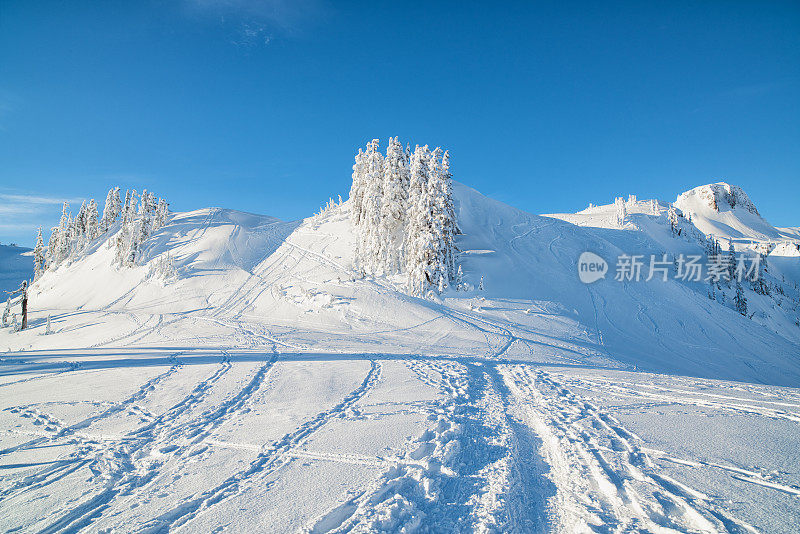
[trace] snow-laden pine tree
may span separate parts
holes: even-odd
[[[115,260],[120,265],[127,264],[132,256],[135,258],[136,251],[138,248],[136,227],[135,226],[136,218],[137,192],[134,190],[126,190],[125,201],[122,210],[121,228],[116,237],[115,245],[116,249]]]
[[[102,217],[100,225],[100,229],[101,233],[106,232],[117,220],[122,210],[122,205],[119,187],[114,187],[108,191],[105,203]]]
[[[355,157],[355,162],[353,166],[352,183],[350,192],[351,214],[351,220],[354,227],[360,224],[363,212],[363,200],[365,184],[365,167],[364,160],[365,156],[363,150],[360,148]]]
[[[379,141],[375,139],[369,143],[364,157],[365,173],[365,183],[362,207],[362,214],[360,223],[359,266],[363,271],[374,274],[381,274],[383,262],[380,257],[380,253],[384,236],[381,232],[381,208],[383,192],[383,157],[379,150]]]
[[[445,151],[442,158],[441,168],[442,174],[441,178],[442,182],[442,201],[444,206],[445,222],[444,234],[445,262],[447,269],[448,279],[453,280],[456,274],[456,256],[455,236],[459,233],[455,212],[455,208],[453,198],[452,173],[450,171],[450,160],[449,151]]]
[[[432,282],[429,271],[429,267],[432,262],[433,256],[429,246],[433,239],[431,229],[432,223],[431,212],[432,214],[431,198],[428,192],[428,174],[430,154],[430,149],[426,146],[416,146],[410,160],[410,175],[408,201],[408,214],[409,218],[404,238],[405,264],[405,271],[407,275],[407,290],[409,294],[417,296],[423,295]]]
[[[379,253],[383,272],[387,274],[393,274],[401,272],[403,267],[403,238],[408,200],[408,193],[410,177],[405,151],[397,137],[390,138],[386,156],[383,161],[383,177],[380,225],[381,249]]]
[[[155,222],[156,222],[154,230],[163,227],[167,222],[169,218],[169,205],[163,198],[159,198],[158,204],[156,208]]]
[[[747,316],[747,301],[744,295],[743,289],[741,284],[737,279],[736,286],[736,292],[734,298],[734,302],[735,308],[742,316]]]
[[[33,253],[34,257],[34,280],[38,279],[44,271],[46,267],[45,262],[45,253],[41,226],[39,227],[37,235],[36,242]]]
[[[62,213],[57,233],[58,239],[56,248],[55,261],[60,262],[64,260],[68,257],[70,250],[73,234],[72,236],[73,225],[68,203],[64,201],[62,208]]]
[[[435,251],[435,258],[431,270],[431,284],[441,291],[448,287],[451,279],[451,263],[453,232],[452,209],[448,204],[448,199],[452,199],[452,194],[449,188],[448,180],[443,165],[443,151],[437,147],[431,154],[428,164],[428,189],[427,193],[431,198],[431,230],[433,237],[432,245]]]
[[[95,200],[91,199],[87,206],[85,216],[85,232],[88,240],[94,240],[99,234],[98,206]]]
[[[80,239],[84,237],[86,233],[86,217],[87,207],[86,202],[84,199],[76,216],[73,221],[73,235],[76,239]]]
[[[657,215],[659,214],[658,205],[655,199],[650,200],[650,211],[652,215]]]
[[[679,225],[677,212],[673,204],[671,202],[669,205],[667,218],[670,226],[670,229],[673,235],[680,235],[681,233]]]
[[[57,262],[58,248],[60,242],[59,231],[59,227],[53,227],[48,241],[47,256],[47,261],[48,267],[56,263]]]
[[[401,273],[407,275],[407,292],[421,296],[431,289],[442,291],[448,287],[456,275],[454,244],[457,231],[452,195],[452,179],[449,169],[449,155],[438,148],[433,152],[426,146],[416,148],[412,156],[408,147],[404,150],[397,137],[390,138],[385,159],[378,150],[378,140],[371,141],[364,152],[359,150],[353,170],[353,183],[350,200],[351,218],[356,236],[355,265],[363,272],[377,275]]]

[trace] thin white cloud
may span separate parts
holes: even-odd
[[[326,13],[328,9],[326,3],[321,0],[188,0],[197,8],[217,13],[223,15],[229,15],[238,16],[244,19],[254,19],[266,23],[271,23],[287,30],[294,29],[303,24],[313,21]]]
[[[79,198],[66,198],[48,197],[32,195],[8,194],[0,193],[0,206],[7,204],[15,204],[20,205],[33,204],[60,205],[64,202],[72,203],[81,202],[85,199]]]
[[[184,0],[187,6],[196,13],[212,16],[223,24],[231,26],[237,35],[232,40],[232,44],[249,48],[258,45],[268,45],[274,38],[276,34],[280,36],[295,35],[303,32],[324,18],[331,11],[326,0]]]
[[[69,203],[72,213],[76,213],[81,203],[85,199],[72,197],[53,197],[33,194],[18,193],[0,193],[0,242],[15,242],[30,243],[34,241],[36,231],[41,225],[46,239],[50,229],[58,222],[61,212],[61,206],[65,201]]]

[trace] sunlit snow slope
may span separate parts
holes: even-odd
[[[715,531],[780,530],[800,518],[796,442],[800,433],[800,343],[796,291],[783,301],[749,292],[750,317],[741,316],[727,303],[708,299],[706,283],[615,281],[613,273],[589,286],[578,281],[576,261],[583,251],[595,252],[612,263],[621,254],[701,253],[700,236],[712,230],[759,243],[781,237],[783,265],[772,267],[793,282],[800,256],[793,253],[791,232],[773,229],[751,210],[721,219],[688,192],[680,210],[692,210],[697,229],[678,239],[669,234],[665,203],[634,202],[623,227],[616,224],[613,205],[571,214],[532,216],[456,183],[459,260],[471,289],[416,299],[398,292],[402,279],[361,278],[353,267],[354,236],[347,203],[303,221],[293,222],[216,208],[176,214],[146,242],[139,267],[118,269],[104,237],[95,242],[86,255],[45,274],[30,290],[31,328],[20,333],[1,330],[0,423],[0,528],[33,531],[214,529],[329,532],[432,529],[502,531]],[[772,448],[759,445],[753,434],[770,436]],[[155,266],[167,262],[175,268],[167,277]],[[48,314],[54,333],[43,335]]]

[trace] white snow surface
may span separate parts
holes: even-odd
[[[30,329],[0,335],[0,530],[30,532],[230,531],[239,532],[507,532],[793,532],[800,519],[800,328],[794,322],[798,312],[766,296],[748,294],[752,319],[706,296],[705,285],[675,282],[616,282],[612,275],[589,286],[577,280],[576,261],[587,250],[611,259],[622,253],[657,254],[699,251],[699,243],[669,235],[665,202],[654,215],[647,200],[631,203],[625,225],[618,226],[613,205],[553,216],[530,215],[456,183],[459,262],[472,288],[483,278],[485,290],[453,291],[419,300],[400,293],[401,279],[360,278],[353,267],[353,233],[346,204],[298,223],[216,208],[177,214],[147,242],[140,267],[112,268],[113,251],[101,237],[84,256],[47,273],[32,286]],[[791,229],[775,230],[742,201],[724,212],[735,216],[724,220],[700,205],[701,195],[683,195],[701,233],[706,220],[729,238],[785,242],[770,254],[771,267],[796,284],[800,257],[791,250]],[[175,275],[163,279],[151,266],[169,254]],[[53,334],[45,335],[46,316],[51,316]]]

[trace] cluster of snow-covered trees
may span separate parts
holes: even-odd
[[[353,168],[353,182],[350,193],[352,223],[356,229],[356,264],[363,272],[376,275],[407,274],[407,291],[413,295],[423,295],[430,289],[442,291],[457,279],[458,273],[455,263],[455,238],[457,227],[452,194],[452,178],[449,168],[449,153],[438,147],[432,150],[427,146],[417,146],[413,152],[396,138],[390,138],[385,157],[379,150],[379,141],[375,139],[367,144],[366,149],[359,149]]]
[[[37,278],[45,271],[85,251],[94,240],[109,231],[121,219],[120,228],[111,244],[116,248],[115,261],[121,265],[133,265],[141,243],[155,231],[166,223],[169,216],[168,203],[163,199],[157,199],[153,193],[145,191],[139,197],[134,189],[126,191],[124,205],[121,198],[119,186],[108,191],[102,216],[99,216],[98,206],[93,198],[88,202],[83,202],[77,214],[73,217],[67,202],[63,203],[61,219],[58,226],[52,229],[48,243],[45,248],[41,228],[39,228],[34,252],[35,277]]]

